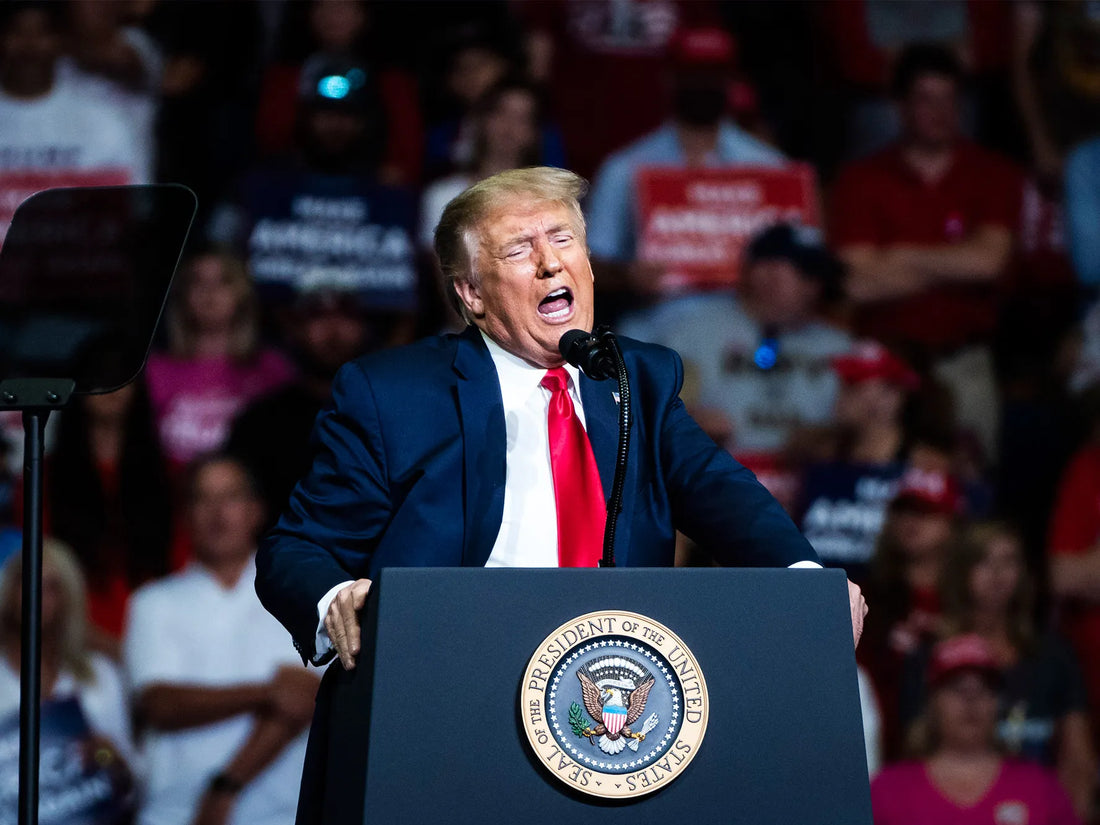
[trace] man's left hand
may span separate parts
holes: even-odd
[[[858,646],[863,630],[864,619],[868,612],[868,607],[859,586],[848,580],[848,591],[854,640],[855,646]]]

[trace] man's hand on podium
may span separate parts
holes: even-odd
[[[324,624],[333,645],[345,670],[354,669],[361,642],[358,613],[362,608],[371,585],[371,579],[359,579],[338,592],[330,604],[324,620]]]
[[[864,619],[868,612],[868,607],[864,597],[859,586],[848,580],[848,587],[852,624],[855,644],[857,647],[863,631]]]

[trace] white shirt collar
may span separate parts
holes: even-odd
[[[505,350],[482,331],[480,331],[494,363],[498,376],[505,408],[509,409],[524,403],[531,393],[539,389],[541,380],[547,372],[546,368],[532,366],[519,357]],[[571,364],[565,364],[565,369],[570,378],[570,393],[575,400],[579,400],[579,370]]]
[[[185,569],[185,574],[203,581],[224,593],[237,593],[254,588],[254,583],[256,575],[255,562],[255,552],[253,552],[244,568],[238,581],[230,588],[226,588],[214,574],[211,569],[197,559],[192,559]]]

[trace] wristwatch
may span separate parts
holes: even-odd
[[[244,787],[243,783],[233,778],[224,772],[219,772],[211,778],[207,789],[210,794],[219,794],[234,795],[240,792]]]

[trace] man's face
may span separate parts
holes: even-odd
[[[952,142],[959,132],[959,112],[957,83],[953,78],[943,75],[930,73],[917,77],[908,94],[901,104],[901,111],[907,134],[910,139],[924,145],[941,146]]]
[[[484,118],[483,127],[486,149],[491,156],[522,156],[538,139],[538,130],[536,116],[536,101],[528,92],[517,89],[502,95],[496,105]]]
[[[316,104],[307,119],[308,138],[317,153],[327,158],[341,159],[348,155],[362,138],[365,130],[366,121],[363,115],[350,109]]]
[[[475,234],[479,241],[474,265],[478,284],[457,280],[455,287],[478,326],[503,348],[535,366],[550,368],[563,363],[557,345],[564,332],[573,329],[591,330],[593,322],[593,274],[583,236],[570,211],[563,203],[517,198],[502,205],[483,221]]]
[[[315,310],[301,319],[297,326],[297,335],[301,349],[312,367],[324,374],[334,374],[339,367],[361,354],[365,350],[367,335],[367,323],[357,314],[334,307]]]
[[[804,276],[794,263],[784,258],[753,260],[744,272],[745,288],[752,297],[757,311],[764,317],[757,319],[766,324],[784,324],[800,322],[811,316],[820,294],[820,286],[816,281]]]
[[[202,468],[195,479],[191,512],[192,531],[196,556],[205,563],[212,564],[245,559],[252,552],[262,520],[262,508],[242,469],[232,461],[217,461]]]

